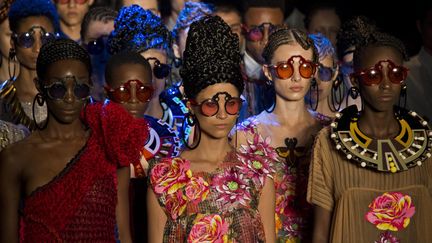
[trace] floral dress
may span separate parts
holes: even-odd
[[[149,178],[151,186],[160,204],[167,216],[167,221],[165,226],[163,242],[175,243],[186,242],[265,242],[264,230],[258,208],[260,195],[267,178],[271,178],[274,171],[273,162],[277,157],[275,151],[262,140],[258,139],[241,148],[236,152],[229,152],[216,171],[210,172],[191,172],[189,161],[180,157],[170,158],[165,158],[156,163],[151,162]]]
[[[312,205],[306,201],[308,178],[309,164],[313,139],[310,140],[310,145],[305,147],[297,146],[297,138],[285,138],[285,146],[276,148],[275,149],[278,159],[274,166],[275,169],[274,182],[276,194],[275,221],[277,242],[294,242],[307,241],[311,240],[312,233],[313,211]],[[236,131],[245,133],[248,138],[259,136],[258,126],[259,122],[256,116],[249,118],[238,125]],[[271,137],[264,138],[269,145],[271,141]]]

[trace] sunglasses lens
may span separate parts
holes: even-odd
[[[76,84],[74,89],[74,93],[77,98],[80,99],[86,99],[90,94],[90,86],[89,86],[85,84]]]
[[[304,78],[310,78],[314,73],[314,68],[311,63],[307,62],[306,63],[302,63],[299,67],[300,75]]]
[[[27,32],[22,34],[18,37],[18,42],[17,44],[21,47],[25,48],[29,48],[33,45],[34,41],[34,38],[32,34]]]
[[[165,78],[169,75],[170,71],[170,66],[166,64],[159,63],[155,63],[153,70],[154,74],[156,78],[161,79]]]
[[[67,90],[63,83],[55,83],[54,84],[50,86],[47,90],[48,96],[52,98],[53,99],[63,99],[65,95]]]
[[[263,34],[260,28],[258,27],[254,27],[256,28],[252,28],[248,33],[248,35],[247,35],[249,40],[254,41],[259,41],[263,38]]]
[[[116,102],[120,103],[121,102],[125,102],[129,101],[130,97],[130,90],[125,87],[121,86],[113,91],[111,99],[112,99]]]
[[[153,94],[153,88],[149,86],[144,86],[144,85],[138,88],[137,89],[136,95],[138,100],[144,103],[147,102],[149,102]]]
[[[90,41],[87,45],[87,51],[90,53],[88,54],[96,55],[101,54],[104,49],[105,45],[103,38],[99,38],[96,40]]]
[[[227,100],[225,104],[225,108],[227,113],[230,115],[237,115],[241,108],[242,104],[242,100],[239,98],[232,98],[228,100]]]
[[[360,75],[361,80],[365,85],[369,85],[378,84],[381,82],[382,78],[381,70],[371,69]]]
[[[285,63],[278,65],[276,69],[277,74],[278,78],[282,79],[286,79],[292,76],[293,74],[293,70],[292,66],[286,63]]]
[[[318,71],[318,77],[320,81],[331,81],[331,80],[333,76],[333,69],[328,67],[322,66],[321,65]]]
[[[399,66],[395,66],[390,69],[388,73],[389,78],[392,83],[399,84],[404,80],[405,80],[407,74],[403,67]]]
[[[41,38],[42,44],[43,45],[47,43],[55,40],[55,35],[53,33],[45,32],[47,33],[43,33]]]
[[[204,101],[201,105],[201,111],[203,115],[208,116],[212,116],[216,114],[218,112],[219,106],[217,102],[212,100],[206,100],[208,101]]]

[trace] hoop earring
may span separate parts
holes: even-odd
[[[39,92],[35,97],[32,104],[32,115],[35,126],[38,130],[43,130],[47,127],[48,121],[49,113],[48,111],[46,120],[42,126],[39,125],[35,117],[35,103],[36,103],[41,107],[43,106],[45,102],[45,99]]]
[[[264,90],[264,94],[261,94],[261,99],[260,97],[261,104],[265,105],[264,106],[264,110],[268,113],[272,113],[274,111],[276,104],[276,94],[273,82],[272,81],[268,79],[265,84],[264,86],[265,92]],[[267,89],[273,90],[274,92],[271,97],[273,98],[273,101],[269,107],[266,105],[266,101],[265,97],[266,97]]]
[[[14,48],[10,48],[9,52],[8,63],[8,72],[10,80],[16,78],[16,73],[17,65],[16,52]],[[11,62],[13,62],[13,70],[11,67]]]
[[[191,150],[195,149],[199,145],[201,137],[201,133],[199,123],[196,117],[190,113],[188,113],[185,117],[185,118],[182,125],[181,134],[181,138],[184,144],[187,148]],[[189,135],[190,134],[186,134],[185,129],[186,131],[187,127],[195,127],[195,129],[193,138],[194,141],[196,136],[197,133],[198,135],[198,137],[196,141],[197,142],[193,141],[193,145],[189,145],[188,140],[189,139],[185,137]]]
[[[311,82],[311,86],[308,92],[309,92],[309,105],[312,110],[315,111],[317,110],[319,99],[319,93],[318,86],[317,82],[315,78],[312,78]],[[316,92],[316,96],[315,105],[313,105],[312,93],[315,91]]]
[[[346,107],[348,107],[348,98],[350,97],[355,100],[356,99],[359,97],[360,92],[358,88],[354,86],[352,86],[348,91],[347,97],[346,100]]]
[[[331,98],[329,102],[330,111],[335,112],[339,111],[343,101],[345,97],[345,87],[341,81],[339,79],[339,75],[336,80],[334,82],[332,86],[331,93]]]
[[[174,61],[174,65],[177,69],[178,68],[182,65],[182,59],[180,58],[174,58],[173,63]]]
[[[405,84],[403,84],[401,88],[398,104],[398,106],[404,109],[404,110],[406,109],[407,99],[407,85]],[[403,106],[401,105],[402,103],[403,105]]]

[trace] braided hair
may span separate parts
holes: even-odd
[[[18,26],[22,19],[29,17],[38,16],[43,16],[48,17],[53,25],[55,33],[60,32],[59,17],[55,7],[51,0],[15,0],[11,5],[8,15],[9,19],[9,25],[12,32],[17,32]]]
[[[108,39],[109,53],[114,54],[123,51],[130,51],[140,53],[150,49],[164,49],[169,53],[171,48],[172,40],[170,32],[165,26],[160,18],[152,13],[150,10],[145,10],[138,5],[133,5],[121,8],[119,14],[115,20],[114,30],[110,35]]]
[[[364,16],[355,16],[342,24],[341,28],[337,35],[337,52],[339,60],[342,60],[345,55],[347,50],[353,47],[360,45],[360,43],[364,42],[364,38],[367,38],[370,34],[370,33],[378,30],[374,22],[366,17]]]
[[[113,81],[112,75],[116,68],[123,65],[128,64],[138,64],[143,66],[146,71],[145,76],[146,76],[148,80],[152,80],[152,71],[151,66],[146,58],[145,58],[140,54],[135,52],[131,52],[125,51],[126,52],[121,52],[117,53],[110,57],[109,61],[107,63],[105,70],[105,80],[108,85],[112,85]]]
[[[313,40],[303,31],[298,29],[285,27],[281,27],[272,33],[269,37],[268,42],[265,47],[262,55],[266,63],[270,64],[273,57],[274,53],[279,46],[288,44],[297,43],[305,50],[313,49],[313,56],[312,61],[317,63],[318,59],[318,53],[315,47]]]
[[[207,15],[211,15],[213,12],[212,6],[208,5],[208,4],[200,2],[188,2],[190,1],[186,2],[184,7],[180,12],[175,25],[172,31],[173,37],[177,42],[179,37],[179,32],[188,28],[193,22],[198,20]]]
[[[81,46],[74,41],[69,39],[58,39],[44,44],[41,48],[37,59],[36,68],[38,78],[39,82],[43,82],[45,78],[46,73],[51,64],[63,60],[77,60],[85,64],[88,70],[89,76],[90,78],[91,74],[91,64],[90,57],[86,50]],[[38,83],[42,87],[42,83]]]
[[[7,18],[8,14],[8,12],[12,3],[15,0],[4,0],[2,5],[0,7],[0,23],[1,23]]]
[[[319,58],[320,61],[327,57],[331,57],[334,59],[332,60],[337,60],[336,53],[334,48],[331,43],[329,39],[322,34],[321,33],[318,33],[314,34],[310,34],[308,35],[313,41],[318,54]]]
[[[80,34],[83,39],[85,35],[88,30],[89,25],[91,21],[101,21],[105,23],[115,20],[116,17],[118,13],[114,10],[110,8],[106,7],[93,7],[95,8],[90,8],[90,9],[85,15],[82,22],[81,27],[81,29]]]
[[[241,94],[243,91],[244,85],[240,69],[241,55],[238,47],[239,43],[237,35],[231,32],[230,27],[218,16],[206,16],[201,19],[191,24],[186,43],[186,48],[184,52],[184,64],[180,70],[180,74],[183,80],[185,94],[189,98],[195,98],[200,91],[211,85],[218,83],[230,83],[234,85]]]

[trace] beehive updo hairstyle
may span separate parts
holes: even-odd
[[[187,98],[195,98],[200,91],[211,85],[219,83],[231,83],[237,88],[240,94],[243,92],[244,85],[240,67],[241,57],[239,47],[239,41],[237,35],[231,32],[230,27],[218,16],[206,16],[201,19],[191,24],[186,43],[186,48],[184,52],[184,64],[180,70],[180,74],[183,80],[185,94]]]
[[[51,64],[63,60],[76,60],[84,63],[88,70],[89,76],[90,78],[91,74],[91,63],[89,55],[87,51],[81,46],[74,41],[69,39],[58,39],[47,43],[41,47],[40,52],[37,59],[36,68],[39,84],[42,87],[46,77],[46,73]]]

